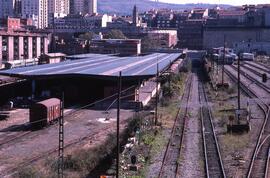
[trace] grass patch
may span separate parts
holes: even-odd
[[[80,148],[68,155],[64,157],[64,170],[67,177],[85,177],[104,159],[112,154],[115,149],[116,145],[116,133],[110,134],[104,142],[94,147],[90,148]],[[36,165],[28,168],[24,168],[18,171],[16,177],[23,178],[43,178],[49,177],[53,178],[57,175],[58,165],[58,160],[53,158],[48,158],[43,166],[44,169],[36,169]],[[139,121],[141,116],[138,114],[134,115],[133,119],[129,121],[128,125],[125,130],[121,133],[120,138],[120,142],[123,143],[132,132],[134,132],[135,127],[139,127]]]
[[[24,167],[26,168],[22,168],[18,170],[18,172],[17,176],[14,177],[21,178],[33,178],[42,177],[39,172],[38,170],[37,170],[33,167]]]
[[[223,135],[221,140],[222,144],[221,144],[224,151],[232,151],[234,152],[241,151],[246,148],[249,143],[249,134],[237,135],[225,134],[227,135]]]

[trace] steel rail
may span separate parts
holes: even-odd
[[[270,68],[269,67],[262,65],[259,63],[254,64],[247,62],[244,61],[243,63],[256,68],[269,74],[270,74],[270,70],[267,70],[264,68]],[[260,66],[257,65],[261,65],[261,67]],[[265,67],[263,68],[262,67],[263,67]]]
[[[203,146],[204,150],[205,166],[205,173],[207,178],[216,177],[221,177],[226,178],[225,170],[220,151],[220,147],[217,138],[214,128],[213,119],[212,113],[210,107],[209,109],[208,101],[203,84],[199,81],[199,100],[201,105],[200,109],[201,125],[202,130]],[[214,167],[215,163],[210,163],[211,158],[210,157],[210,156],[214,156],[215,154],[218,158],[213,160],[218,162],[219,172],[217,173]],[[207,143],[207,139],[209,141],[211,140],[210,137],[214,138],[214,143],[211,143]],[[204,107],[205,107],[207,114],[208,117],[204,118]],[[213,146],[213,144],[214,144],[214,150],[211,150],[211,146]],[[210,125],[210,131],[207,127],[209,128]],[[206,132],[205,132],[207,129],[207,135]],[[207,124],[208,121],[208,126]],[[218,174],[220,175],[215,175]]]
[[[259,100],[256,100],[257,104],[262,111],[263,111],[265,118],[264,116],[264,121],[261,127],[260,132],[258,138],[256,142],[256,145],[254,150],[252,154],[252,158],[249,165],[247,176],[247,178],[250,178],[252,173],[253,168],[258,154],[259,148],[260,147],[262,138],[265,131],[265,128],[268,121],[269,113],[269,106],[263,101],[259,99],[260,102],[257,101]],[[247,94],[251,97],[255,97],[258,98],[255,92],[252,90],[242,82],[240,82],[241,86],[241,89]],[[225,73],[235,82],[237,82],[237,78],[227,70],[225,70]],[[268,159],[266,162],[266,165],[270,163],[267,163]],[[266,168],[267,170],[267,167]]]
[[[270,87],[269,87],[258,81],[256,81],[258,80],[248,74],[241,70],[240,72],[242,75],[243,76],[253,82],[257,84],[257,86],[258,86],[264,90],[268,93],[270,93]],[[230,67],[236,71],[237,71],[237,67],[233,65]]]
[[[180,102],[181,103],[185,102],[185,95],[187,92],[187,98],[186,105],[184,113],[184,118],[180,117],[181,113],[181,107],[178,108],[177,114],[175,118],[173,127],[171,132],[170,137],[166,146],[165,152],[163,158],[162,163],[158,176],[158,178],[163,178],[164,174],[164,168],[169,158],[172,153],[170,150],[172,145],[172,141],[174,137],[176,135],[175,133],[177,128],[175,127],[179,124],[179,126],[182,126],[182,128],[180,136],[180,146],[178,150],[178,154],[176,158],[176,160],[178,160],[180,156],[182,146],[183,142],[183,139],[185,124],[186,119],[185,118],[187,114],[187,108],[190,95],[190,91],[192,86],[192,76],[189,76],[186,81],[185,83],[189,82],[188,83],[188,85],[186,85],[185,90],[181,97]],[[174,177],[176,178],[179,173],[179,164],[176,162],[175,161],[176,167],[174,172],[175,176]],[[182,119],[183,123],[179,123]]]

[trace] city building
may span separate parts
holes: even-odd
[[[70,0],[70,13],[73,14],[91,14],[89,15],[97,13],[97,0]]]
[[[22,0],[22,16],[25,18],[29,18],[33,19],[34,25],[35,26],[40,29],[43,29],[47,27],[48,25],[48,0]]]
[[[222,27],[218,26],[214,27],[215,26],[207,27],[208,26],[204,27],[203,36],[203,48],[205,49],[209,49],[213,47],[217,47],[225,45],[224,44],[224,36],[226,36],[226,43],[228,47],[232,48],[234,45],[234,43],[249,42],[270,42],[270,28],[264,27],[249,27],[245,26],[241,27],[237,26],[228,26]]]
[[[171,22],[171,27],[174,28],[179,28],[188,18],[190,12],[186,11],[184,12],[175,13],[173,18]]]
[[[224,41],[224,36],[226,36],[226,42],[229,48],[235,48],[240,51],[248,46],[250,47],[250,49],[245,52],[254,51],[258,51],[263,50],[265,52],[264,47],[260,47],[260,45],[267,46],[265,44],[270,42],[270,6],[264,5],[260,5],[256,6],[252,5],[244,5],[244,6],[237,8],[226,10],[219,10],[218,14],[216,19],[207,19],[206,23],[203,29],[203,48],[208,49],[212,47],[218,47],[223,45]],[[251,49],[252,44],[254,48]]]
[[[203,28],[205,21],[205,19],[187,19],[180,27],[179,25],[178,31],[179,47],[182,48],[186,48],[190,49],[199,50],[203,48]]]
[[[48,20],[49,24],[53,24],[53,19],[55,18],[64,17],[68,15],[69,13],[69,8],[70,10],[69,4],[70,6],[69,0],[48,0],[48,13],[49,17]]]
[[[90,43],[90,52],[93,53],[110,54],[117,53],[121,55],[137,55],[141,54],[141,40],[139,39],[103,39],[99,40],[92,40]]]
[[[234,51],[235,49],[236,54],[243,53],[255,53],[259,55],[261,54],[266,55],[270,55],[270,41],[268,42],[255,42],[243,41],[241,42],[235,42],[233,45]]]
[[[167,11],[163,12],[158,12],[156,17],[156,21],[157,27],[170,28],[171,26],[171,22],[174,16],[172,11]]]
[[[156,44],[158,48],[171,48],[175,47],[178,41],[177,34],[177,30],[150,30],[146,32],[149,38]]]
[[[208,11],[207,9],[199,8],[194,8],[194,10],[193,8],[189,14],[189,17],[187,18],[192,19],[200,19],[207,18],[208,16]]]
[[[10,62],[17,61],[24,61],[30,59],[37,59],[42,54],[47,54],[48,52],[48,48],[49,42],[48,35],[45,33],[20,32],[12,31],[6,31],[2,30],[4,31],[0,31],[0,68],[4,67],[5,64]]]
[[[20,15],[21,9],[21,0],[0,0],[0,18],[12,17]]]
[[[76,14],[78,15],[69,15],[63,18],[55,18],[54,21],[54,28],[52,27],[56,33],[73,33],[86,32],[92,29],[97,28],[101,29],[99,28],[107,27],[107,23],[112,22],[112,17],[106,14],[100,15],[99,14],[93,15],[82,15]]]
[[[152,10],[145,12],[142,14],[140,14],[142,18],[142,22],[147,24],[148,27],[156,27],[156,24],[154,19],[156,18],[157,11],[155,10]]]
[[[20,30],[25,29],[30,29],[28,28],[32,27],[33,23],[32,19],[24,19],[20,18],[6,17],[8,18],[0,19],[0,24],[1,28],[7,31],[12,31],[22,29]]]
[[[97,0],[89,0],[88,7],[88,14],[96,14],[97,12]]]

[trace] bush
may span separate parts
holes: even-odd
[[[230,94],[232,94],[236,92],[236,87],[235,86],[231,86],[233,87],[229,87],[227,90],[227,93]]]
[[[168,97],[172,97],[173,95],[173,91],[171,85],[170,87],[168,83],[166,83],[166,84],[162,86],[163,96]]]
[[[165,98],[161,98],[160,101],[161,106],[164,107],[165,107],[169,106],[170,102],[169,100]]]
[[[38,172],[37,170],[36,170],[32,167],[27,167],[19,169],[17,176],[18,174],[18,178],[37,178],[41,177]]]

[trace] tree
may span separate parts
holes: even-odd
[[[142,51],[144,51],[144,52],[149,50],[157,48],[158,46],[156,43],[156,41],[152,39],[148,36],[146,36],[142,38]]]
[[[121,30],[113,30],[109,31],[109,33],[107,34],[107,38],[110,39],[127,39],[127,38],[123,33]]]

